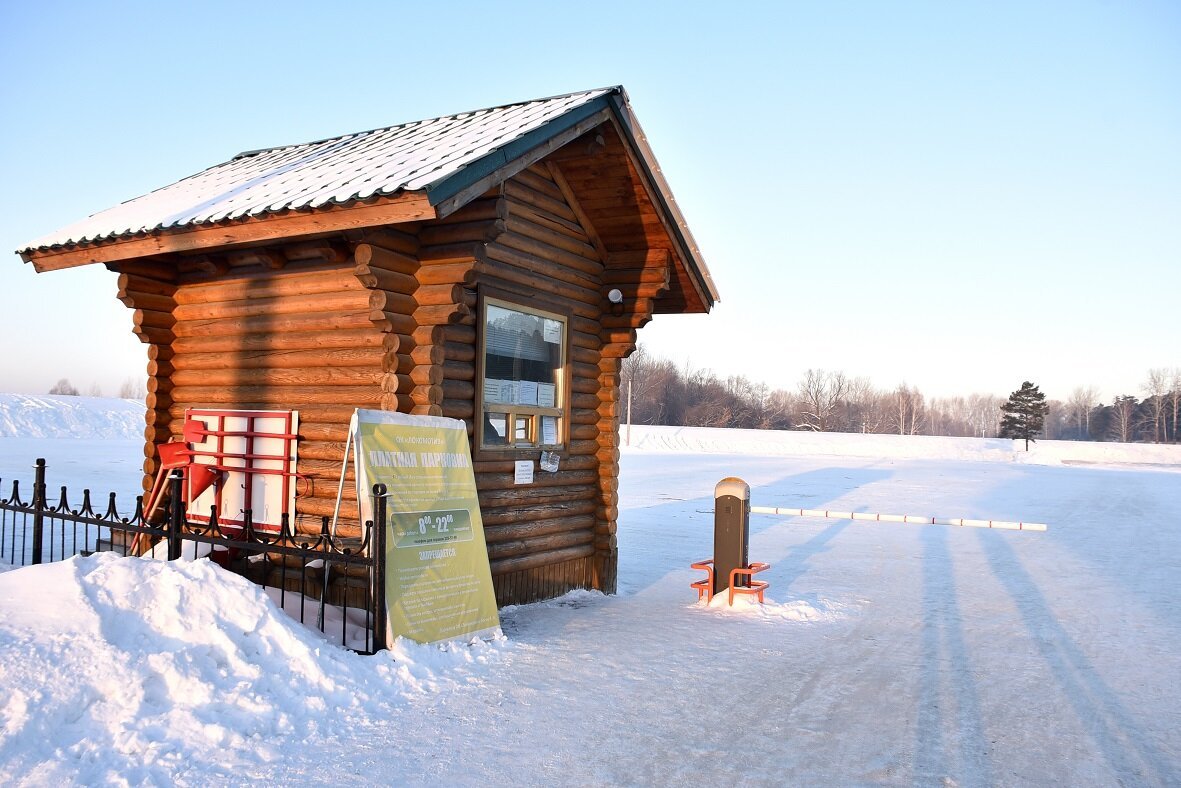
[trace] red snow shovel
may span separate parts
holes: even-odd
[[[219,470],[192,461],[193,452],[186,443],[172,441],[159,446],[161,464],[144,509],[144,522],[149,524],[163,502],[163,494],[166,488],[165,481],[169,470],[182,470],[188,485],[188,499],[193,500],[219,480],[221,475]],[[138,549],[143,533],[137,533],[131,544],[130,551],[132,555],[139,555]]]

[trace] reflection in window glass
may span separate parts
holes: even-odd
[[[561,428],[566,404],[564,390],[566,322],[562,316],[484,299],[481,348],[483,367],[479,404],[484,410],[481,446],[560,446],[562,439]]]

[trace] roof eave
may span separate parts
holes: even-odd
[[[111,263],[154,255],[200,251],[326,233],[331,233],[434,218],[437,214],[424,192],[407,192],[366,203],[333,206],[307,211],[293,211],[231,222],[160,230],[106,241],[17,251],[25,262],[32,262],[38,272],[57,270],[96,263]]]

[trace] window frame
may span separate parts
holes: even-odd
[[[564,454],[569,447],[569,433],[571,378],[571,316],[568,310],[531,296],[490,288],[480,288],[478,305],[476,346],[477,360],[474,393],[473,453],[489,457],[522,456],[548,451]],[[560,364],[555,379],[555,408],[519,404],[486,403],[484,397],[487,351],[487,318],[489,305],[561,323],[562,329],[560,347]],[[508,441],[502,445],[484,443],[485,425],[489,413],[504,414]],[[541,416],[555,416],[558,420],[558,442],[553,444],[540,443]],[[522,417],[529,419],[532,442],[527,444],[515,443],[516,420]]]

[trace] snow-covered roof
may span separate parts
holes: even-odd
[[[225,162],[33,240],[20,249],[21,253],[92,242],[121,239],[154,232],[271,215],[276,213],[348,205],[407,192],[424,191],[433,206],[460,191],[472,178],[456,177],[474,167],[479,178],[497,165],[515,155],[514,142],[528,148],[577,124],[606,106],[605,97],[623,94],[622,87],[611,87],[489,108],[300,144],[242,153]]]

